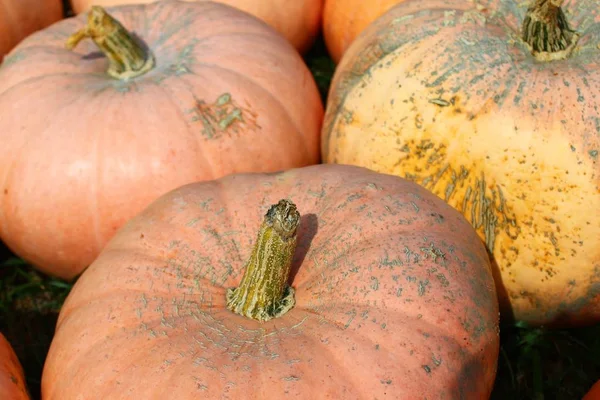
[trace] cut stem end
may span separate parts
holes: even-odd
[[[300,220],[300,216],[294,203],[285,199],[270,207],[260,227],[257,240],[254,246],[243,277],[238,287],[228,289],[226,296],[228,310],[238,314],[262,322],[284,315],[295,306],[294,289],[287,284],[297,240],[297,230]]]
[[[561,7],[564,0],[534,0],[532,6],[528,9],[522,25],[522,38],[529,48],[533,56],[539,61],[546,62],[560,60],[568,58],[572,53],[576,46],[579,38],[579,34],[570,28],[565,15]]]
[[[126,80],[140,76],[154,68],[155,64],[155,57],[145,44],[138,38],[125,29],[121,23],[109,14],[100,6],[92,6],[88,16],[87,25],[67,38],[66,47],[71,50],[78,45],[80,41],[90,37],[109,60],[108,75],[119,80]]]

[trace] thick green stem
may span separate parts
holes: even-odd
[[[72,50],[82,39],[91,38],[109,60],[108,75],[116,79],[125,80],[142,75],[151,70],[155,65],[155,59],[148,47],[124,28],[121,23],[111,16],[101,6],[92,6],[88,16],[87,25],[67,38],[66,47]]]
[[[258,232],[258,236],[239,287],[228,289],[227,294],[227,305],[228,309],[238,314],[263,322],[282,315],[295,306],[294,289],[287,284],[291,265],[297,241],[297,230],[300,220],[300,216],[294,203],[285,199],[270,207],[266,214]]]
[[[561,60],[569,57],[575,48],[580,34],[570,28],[561,6],[565,0],[533,0],[533,4],[528,8],[522,27],[522,38],[528,46],[533,55],[537,60],[545,62],[552,61]]]

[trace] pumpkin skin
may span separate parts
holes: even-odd
[[[464,214],[477,229],[492,256],[502,311],[507,320],[516,319],[535,325],[568,326],[593,324],[600,321],[600,172],[600,138],[597,112],[600,76],[596,44],[600,42],[600,16],[596,0],[570,1],[566,10],[571,26],[581,33],[577,50],[566,60],[544,63],[535,60],[520,38],[520,27],[527,5],[506,0],[480,1],[478,6],[466,1],[436,0],[425,2],[410,0],[396,6],[365,30],[344,55],[333,79],[322,134],[322,157],[325,162],[357,165],[411,179],[439,196]]]
[[[29,400],[30,398],[27,392],[23,370],[19,361],[10,344],[2,333],[0,333],[0,398],[4,400]]]
[[[44,28],[63,18],[63,8],[61,0],[0,0],[0,62],[7,53],[24,38],[36,31]]]
[[[272,174],[235,174],[216,181],[189,184],[163,196],[125,225],[74,285],[60,313],[42,377],[42,395],[45,400],[77,398],[82,391],[100,398],[222,398],[268,399],[295,398],[415,398],[488,398],[494,381],[498,351],[498,306],[487,253],[469,223],[447,204],[412,182],[352,166],[318,165]],[[262,323],[232,313],[225,308],[225,290],[238,284],[267,206],[285,197],[295,202],[301,215],[290,281],[296,292],[296,306],[281,317]]]
[[[0,69],[0,236],[11,250],[48,274],[71,279],[89,265],[106,242],[122,224],[164,193],[185,183],[216,178],[235,172],[265,172],[319,163],[319,138],[323,109],[316,84],[302,59],[289,43],[269,27],[247,14],[224,5],[210,2],[190,3],[172,1],[145,5],[121,6],[108,11],[144,40],[156,56],[156,68],[143,75],[125,82],[105,75],[107,62],[91,41],[83,41],[73,51],[65,49],[66,38],[84,25],[85,15],[68,19],[31,36],[14,50]]]
[[[600,380],[596,382],[584,396],[581,400],[600,400]]]
[[[359,0],[326,0],[323,12],[323,37],[330,55],[334,62],[338,63],[349,46],[362,31],[371,23],[395,5],[405,0],[373,0],[369,1]]]
[[[321,17],[324,0],[217,0],[218,2],[235,7],[251,14],[264,21],[286,37],[299,52],[304,53],[312,46],[321,26]],[[76,13],[86,12],[92,5],[99,5],[107,7],[117,5],[150,3],[156,0],[72,0],[72,7]],[[189,1],[206,1],[204,0],[185,0]]]

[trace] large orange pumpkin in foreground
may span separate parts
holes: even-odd
[[[569,1],[568,23],[563,11],[544,0],[536,0],[531,11],[511,0],[468,1],[450,0],[409,0],[396,6],[368,28],[347,51],[333,78],[322,136],[323,157],[326,162],[358,165],[411,179],[438,195],[464,214],[475,227],[492,255],[504,315],[535,324],[592,324],[600,321],[600,55],[600,9],[596,0]]]
[[[29,400],[29,396],[26,389],[23,370],[19,361],[10,344],[2,333],[0,333],[0,399],[5,400]]]
[[[8,52],[23,39],[35,31],[42,29],[59,20],[63,17],[63,8],[61,0],[0,0],[0,63],[4,55]]]
[[[296,49],[303,53],[307,51],[313,43],[320,29],[323,4],[323,0],[215,0],[221,3],[227,4],[249,13],[264,21],[286,37]],[[156,0],[71,0],[73,8],[76,13],[88,11],[92,5],[108,6],[131,4],[150,3]],[[204,1],[202,0],[184,0],[188,1]]]
[[[76,282],[59,315],[55,335],[43,370],[42,391],[44,400],[72,400],[86,393],[86,399],[192,399],[203,398],[262,399],[300,398],[304,399],[443,398],[483,399],[489,397],[495,376],[498,348],[498,306],[487,251],[468,222],[443,201],[412,182],[352,166],[319,165],[272,174],[238,174],[215,181],[187,185],[164,195],[123,227]]]
[[[395,5],[405,0],[326,0],[323,12],[323,37],[330,55],[335,62],[339,62],[346,50],[360,33],[371,23]]]
[[[61,22],[28,38],[8,56],[0,71],[0,237],[17,254],[44,271],[70,280],[91,262],[119,226],[165,192],[186,183],[220,177],[235,172],[272,171],[319,162],[319,135],[323,110],[316,84],[300,56],[280,35],[250,15],[221,4],[209,2],[189,3],[175,1],[115,8],[109,11],[123,27],[101,8],[95,8],[89,19],[84,15]],[[95,37],[112,62],[99,54],[96,45],[85,36]],[[64,47],[68,37],[70,47],[80,44],[71,50]],[[132,36],[123,26],[134,31]],[[140,45],[136,36],[146,43]]]

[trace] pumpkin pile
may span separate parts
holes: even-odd
[[[523,5],[507,0],[405,0],[368,2],[329,0],[161,0],[71,0],[73,18],[57,18],[22,28],[1,51],[7,52],[0,67],[0,239],[18,256],[45,274],[75,283],[60,311],[40,383],[42,400],[164,398],[326,399],[490,398],[497,372],[500,318],[541,326],[582,326],[600,322],[600,115],[598,107],[600,16],[593,0],[572,0],[566,13],[560,0],[532,0]],[[336,66],[325,105],[304,58],[320,33]],[[8,344],[0,340],[0,398],[28,398],[22,371]],[[0,16],[0,33],[9,26]]]

